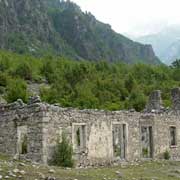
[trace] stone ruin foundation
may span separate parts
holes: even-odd
[[[154,91],[150,96],[149,101],[144,112],[122,111],[113,111],[113,112],[101,110],[81,110],[69,108],[63,108],[58,106],[42,103],[39,97],[30,98],[29,103],[25,104],[20,100],[11,104],[0,104],[0,152],[11,155],[15,155],[20,158],[26,158],[38,162],[46,164],[52,159],[53,153],[58,139],[61,139],[63,133],[66,135],[73,148],[73,156],[78,166],[108,165],[114,163],[118,163],[122,161],[133,161],[138,160],[163,158],[163,153],[168,150],[173,160],[180,160],[180,88],[172,89],[172,100],[173,104],[172,109],[163,109],[160,91]]]

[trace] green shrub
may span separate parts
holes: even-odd
[[[121,63],[109,63],[101,61],[97,62],[77,61],[69,60],[64,57],[58,57],[48,56],[40,58],[28,56],[29,55],[20,55],[0,50],[0,94],[8,93],[8,102],[12,102],[18,98],[26,99],[27,97],[26,88],[22,86],[22,83],[16,83],[21,79],[38,83],[48,83],[49,88],[41,88],[40,92],[41,98],[44,101],[52,104],[57,103],[64,107],[74,107],[82,109],[103,109],[107,110],[134,109],[137,111],[142,111],[145,107],[149,95],[153,90],[158,89],[162,90],[163,105],[171,107],[171,102],[170,89],[180,86],[180,78],[179,59],[170,67],[163,65],[157,66],[142,64],[137,64],[129,65]],[[9,79],[13,79],[9,84]],[[24,81],[23,84],[27,84]]]
[[[59,140],[58,140],[53,159],[53,165],[64,167],[73,167],[74,163],[72,158],[73,152],[72,146],[69,143],[66,137],[63,132],[62,139],[62,140],[60,143]]]
[[[7,84],[7,78],[8,76],[4,73],[0,73],[0,86],[6,86]]]
[[[54,72],[56,68],[56,66],[52,59],[51,58],[49,59],[44,61],[42,66],[40,70],[41,71],[41,75],[42,74],[45,76],[49,83],[54,82]]]
[[[23,79],[28,80],[32,80],[32,67],[26,62],[19,64],[16,69],[14,73],[15,73],[16,76],[18,76]]]
[[[5,97],[8,103],[10,103],[16,101],[17,99],[21,99],[25,102],[27,102],[28,95],[27,92],[27,86],[26,82],[21,79],[16,79],[14,80],[10,80],[8,83],[7,88],[7,92],[6,97]]]
[[[121,155],[121,147],[117,145],[114,146],[114,151],[115,157],[120,157]]]
[[[8,69],[9,69],[10,65],[10,62],[7,56],[4,56],[2,53],[1,58],[3,59],[0,59],[0,71],[4,72],[5,71]]]
[[[143,157],[147,158],[148,156],[148,152],[149,154],[148,149],[149,148],[143,148],[142,151]]]
[[[136,89],[132,90],[131,94],[127,102],[126,107],[127,109],[132,108],[136,110],[137,111],[142,111],[144,108],[146,104],[146,98],[142,91],[138,90],[139,89]]]
[[[163,155],[165,160],[169,160],[170,159],[170,155],[169,151],[166,150]]]
[[[1,86],[0,87],[0,94],[4,94],[5,92],[5,88]]]

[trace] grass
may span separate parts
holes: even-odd
[[[122,165],[117,167],[101,168],[76,169],[65,169],[57,167],[51,167],[32,163],[24,162],[17,161],[13,160],[7,156],[0,155],[0,173],[3,177],[8,176],[10,180],[22,179],[23,180],[33,180],[38,179],[36,180],[44,179],[49,176],[54,177],[58,180],[76,180],[74,179],[81,180],[121,180],[119,179],[128,180],[180,180],[180,162],[164,161],[143,162],[139,163],[134,163],[127,165]],[[18,169],[21,173],[19,172],[13,173],[14,169]],[[52,168],[55,172],[49,172]],[[12,175],[13,174],[17,177],[13,177]],[[24,173],[21,172],[26,172]]]

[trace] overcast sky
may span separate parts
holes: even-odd
[[[78,4],[82,9],[84,11],[90,11],[94,15],[95,15],[97,19],[101,20],[103,22],[110,24],[114,30],[120,33],[128,33],[132,35],[142,35],[156,32],[169,25],[174,24],[180,24],[180,0],[71,0]]]

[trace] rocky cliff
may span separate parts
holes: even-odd
[[[155,55],[150,45],[144,45],[134,42],[123,36],[113,31],[109,25],[100,22],[91,14],[82,12],[80,8],[75,4],[69,1],[47,0],[0,0],[0,48],[14,51],[20,53],[25,53],[37,55],[52,54],[67,56],[75,59],[100,60],[107,60],[111,62],[118,61],[123,61],[129,63],[143,62],[145,63],[156,64],[161,63]]]

